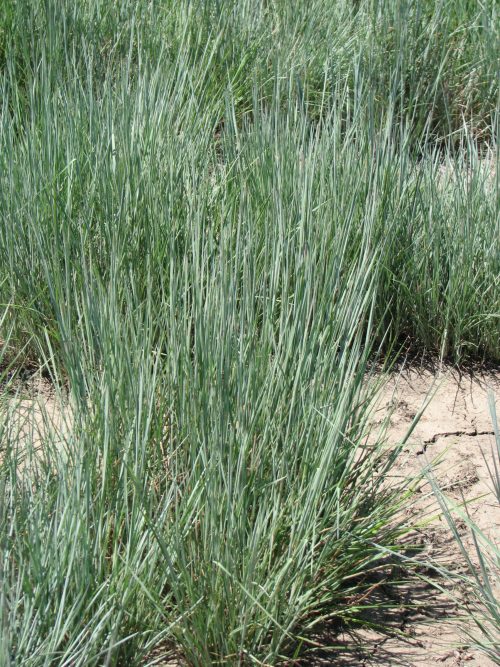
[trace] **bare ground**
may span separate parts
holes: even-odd
[[[375,422],[382,423],[392,409],[387,435],[389,442],[396,445],[404,438],[415,417],[426,401],[430,402],[406,444],[396,472],[404,476],[417,474],[428,465],[440,487],[451,502],[460,503],[466,500],[471,518],[491,540],[500,543],[500,507],[493,493],[487,463],[491,466],[494,435],[488,404],[488,389],[500,398],[500,370],[485,371],[464,375],[449,367],[427,369],[414,367],[393,374],[379,399]],[[476,630],[467,618],[460,619],[459,605],[449,596],[422,582],[400,587],[401,606],[372,621],[392,627],[393,635],[366,630],[337,637],[334,643],[344,649],[346,653],[323,651],[308,663],[341,667],[395,665],[403,667],[428,667],[432,665],[447,667],[491,667],[494,663],[483,655],[464,647],[464,632]],[[416,541],[424,547],[420,559],[432,559],[465,572],[464,560],[428,483],[422,482],[412,509],[413,518],[425,515],[425,523],[417,530]],[[474,556],[473,538],[466,525],[461,525],[460,533],[469,553]],[[448,591],[459,602],[464,602],[465,591],[457,586]]]
[[[0,387],[0,463],[4,458],[6,448],[15,442],[17,447],[22,442],[33,444],[24,450],[18,447],[16,457],[19,467],[23,467],[27,457],[33,455],[37,456],[49,443],[61,451],[63,447],[66,436],[71,431],[71,418],[67,403],[67,397],[60,392],[56,392],[52,383],[37,372],[33,372],[27,379],[22,380],[16,379],[11,382],[5,382]]]

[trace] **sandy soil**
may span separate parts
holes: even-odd
[[[447,367],[440,369],[411,368],[393,375],[381,394],[375,416],[375,425],[382,422],[388,411],[392,410],[387,436],[390,443],[401,442],[422,405],[430,398],[430,402],[406,444],[396,473],[406,476],[419,473],[426,465],[432,466],[433,475],[449,500],[458,503],[467,501],[471,517],[489,538],[500,544],[500,508],[494,495],[485,459],[491,464],[494,439],[488,404],[488,390],[494,391],[497,401],[497,413],[500,413],[500,371],[479,372],[472,375],[463,375]],[[422,582],[400,588],[401,612],[392,612],[374,620],[394,627],[395,635],[387,637],[381,633],[364,631],[351,635],[344,634],[338,643],[347,650],[342,658],[326,652],[313,662],[318,665],[356,666],[393,665],[408,667],[427,667],[433,665],[449,666],[492,667],[492,661],[472,650],[462,648],[464,627],[474,628],[464,620],[462,628],[457,623],[458,605],[450,598]],[[416,517],[425,513],[429,522],[417,531],[416,539],[423,547],[423,554],[418,558],[428,558],[454,565],[458,571],[464,570],[462,557],[428,483],[422,483],[411,513]],[[474,554],[472,535],[464,524],[459,530],[469,553]],[[449,591],[459,600],[463,600],[463,591],[456,588]]]
[[[0,463],[4,457],[6,448],[12,443],[32,443],[32,446],[16,452],[20,469],[31,454],[38,456],[42,449],[42,442],[46,448],[48,441],[61,452],[64,447],[65,436],[71,431],[71,423],[70,414],[65,397],[57,394],[52,384],[38,373],[34,373],[25,379],[6,383],[0,387]]]

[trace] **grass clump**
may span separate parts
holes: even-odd
[[[383,553],[374,544],[393,545],[403,528],[395,520],[404,495],[382,486],[393,458],[385,456],[382,446],[365,444],[367,403],[362,384],[368,356],[363,322],[372,306],[375,265],[367,263],[361,242],[356,263],[331,256],[320,225],[308,242],[309,253],[300,260],[305,273],[324,265],[323,279],[312,289],[290,291],[291,275],[275,264],[276,237],[262,241],[261,264],[253,267],[254,253],[248,252],[263,230],[236,222],[236,230],[222,230],[216,251],[212,235],[185,237],[185,261],[171,260],[164,306],[158,310],[152,296],[128,309],[109,286],[104,289],[88,280],[83,292],[73,291],[73,302],[62,303],[59,322],[70,391],[71,428],[68,435],[47,435],[38,455],[28,437],[21,454],[29,461],[20,467],[16,434],[9,429],[4,439],[3,483],[8,492],[3,508],[3,526],[14,538],[3,545],[2,616],[6,661],[31,664],[101,664],[104,657],[113,665],[125,660],[137,661],[161,637],[178,646],[192,664],[275,662],[296,646],[299,637],[323,618],[357,619],[371,573],[383,567]],[[291,259],[304,240],[299,232],[286,240]],[[79,313],[78,328],[66,329],[69,310]]]

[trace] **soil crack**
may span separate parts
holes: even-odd
[[[443,438],[457,436],[475,437],[489,435],[493,436],[496,433],[493,430],[479,431],[476,429],[471,430],[460,430],[436,433],[429,439],[423,441],[422,449],[417,452],[417,455],[421,455],[425,453],[428,446],[437,442],[439,438]]]

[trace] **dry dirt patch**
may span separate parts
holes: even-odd
[[[500,398],[500,371],[485,371],[464,375],[449,367],[435,369],[412,368],[393,374],[379,397],[375,421],[382,423],[392,409],[387,436],[390,443],[401,442],[424,403],[430,398],[430,402],[406,444],[396,472],[402,476],[418,474],[424,466],[431,466],[435,478],[451,502],[467,502],[471,518],[491,540],[500,543],[500,508],[493,493],[486,460],[491,466],[494,435],[488,404],[488,389]],[[403,667],[429,667],[433,665],[483,667],[493,667],[493,662],[473,650],[463,648],[460,626],[457,622],[458,606],[450,599],[422,583],[400,590],[402,606],[399,617],[391,618],[389,613],[375,621],[393,626],[396,634],[387,638],[382,633],[364,631],[352,636],[345,634],[340,643],[346,650],[346,654],[340,657],[326,654],[318,659],[317,665],[362,666],[399,665]],[[420,528],[418,537],[424,549],[421,558],[432,558],[459,569],[463,559],[433,494],[430,485],[424,482],[420,487],[412,512],[414,518],[426,515],[428,523]],[[464,524],[459,531],[470,554],[475,554],[471,533]],[[463,592],[456,588],[451,591],[460,600]]]
[[[12,381],[0,388],[0,461],[4,459],[6,449],[14,444],[17,448],[16,456],[21,468],[26,458],[33,454],[37,455],[48,442],[60,449],[64,446],[65,438],[71,428],[70,412],[66,397],[56,391],[50,381],[43,377],[38,373],[33,373],[28,379]]]
[[[472,518],[489,537],[499,538],[500,518],[500,509],[492,491],[492,487],[487,464],[492,465],[492,448],[494,444],[494,433],[488,403],[488,391],[492,391],[496,398],[500,398],[500,371],[485,371],[472,375],[463,375],[453,369],[445,367],[437,371],[410,369],[392,377],[380,396],[380,410],[393,409],[388,434],[389,441],[396,443],[403,438],[415,415],[430,395],[430,401],[408,441],[399,465],[402,474],[418,473],[425,465],[432,466],[433,473],[440,486],[451,499],[459,502],[463,498],[468,502]]]

